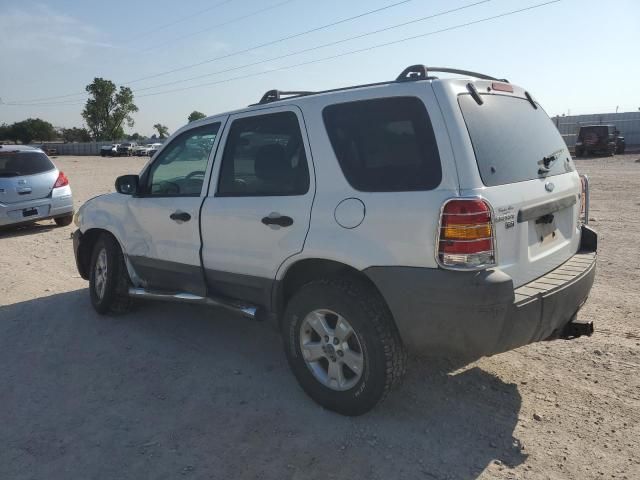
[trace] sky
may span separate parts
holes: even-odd
[[[551,115],[639,110],[640,104],[638,47],[640,43],[640,0],[565,0],[491,20],[477,21],[546,2],[542,0],[320,0],[146,0],[130,1],[54,0],[43,2],[0,0],[0,124],[38,117],[64,128],[83,126],[84,88],[98,76],[132,88],[139,111],[134,114],[135,125],[125,130],[151,136],[155,122],[167,125],[171,132],[184,125],[193,109],[212,115],[256,103],[267,90],[320,90],[393,79],[407,66],[418,63],[472,70],[503,78],[527,88]],[[324,29],[320,27],[356,16],[360,17]],[[414,22],[397,28],[387,28],[408,22]]]

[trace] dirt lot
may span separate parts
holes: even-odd
[[[640,194],[640,154],[578,161],[579,169],[592,179],[592,223],[600,233],[599,263],[595,289],[581,316],[595,321],[597,332],[592,338],[536,344],[456,369],[452,363],[413,359],[405,383],[387,401],[365,417],[345,418],[323,410],[305,396],[288,370],[278,335],[268,325],[248,322],[218,310],[182,305],[145,303],[124,317],[99,317],[90,306],[87,285],[76,273],[70,236],[73,227],[56,228],[52,222],[0,233],[0,479],[206,479],[415,478],[438,479],[514,478],[539,479],[640,478]],[[77,206],[92,196],[112,190],[116,175],[138,172],[145,160],[132,158],[59,157],[57,163],[70,179]]]

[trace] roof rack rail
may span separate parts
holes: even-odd
[[[282,91],[275,89],[267,91],[263,96],[257,104],[264,104],[269,103],[275,101],[281,100],[283,96],[300,96],[309,95],[315,92],[307,91]]]
[[[428,67],[424,65],[412,65],[403,70],[401,74],[396,79],[397,82],[422,80],[434,77],[429,77],[430,72],[450,73],[464,75],[486,80],[499,81],[509,83],[507,79],[500,79],[480,73],[464,70],[442,67]]]

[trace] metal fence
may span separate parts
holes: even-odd
[[[580,126],[593,125],[615,125],[625,139],[626,145],[631,146],[640,146],[640,111],[636,112],[612,113],[593,114],[570,116],[557,116],[552,118],[558,129],[565,140],[567,146],[572,147],[575,145],[577,135]]]

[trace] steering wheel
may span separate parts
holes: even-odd
[[[205,171],[194,171],[186,175],[185,180],[189,180],[194,177],[197,176],[205,176]]]
[[[157,186],[157,193],[168,194],[180,194],[180,186],[176,183],[169,181],[161,181]]]

